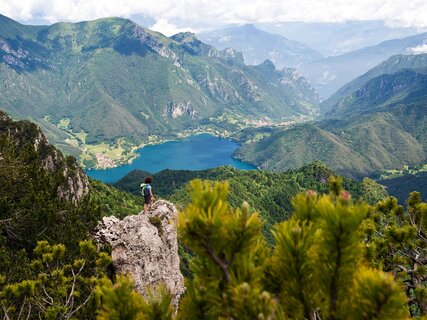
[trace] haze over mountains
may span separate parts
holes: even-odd
[[[259,29],[253,25],[234,26],[201,34],[201,38],[206,42],[220,48],[234,47],[243,53],[246,64],[257,64],[266,59],[270,59],[279,67],[295,67],[303,75],[309,79],[322,97],[327,98],[342,86],[395,54],[410,54],[417,53],[427,41],[427,33],[422,33],[414,28],[393,28],[385,26],[382,22],[374,21],[372,22],[350,22],[339,24],[311,23],[284,23],[276,26],[271,24],[263,25],[268,31]]]
[[[313,22],[301,22],[267,23],[256,24],[258,28],[265,31],[283,36],[290,39],[299,41],[321,53],[324,57],[340,55],[363,48],[376,45],[384,41],[403,38],[422,33],[427,31],[427,28],[388,26],[382,21],[348,21],[339,23]]]
[[[314,86],[321,95],[326,98],[331,95],[343,85],[364,73],[375,66],[393,55],[400,54],[411,54],[416,53],[421,50],[427,41],[427,33],[423,33],[417,35],[411,36],[401,39],[397,39],[385,41],[373,46],[368,47],[337,56],[328,57],[301,65],[299,69],[301,73],[310,79]]]
[[[244,59],[246,64],[255,65],[261,63],[267,59],[271,60],[278,68],[289,67],[297,67],[301,64],[322,58],[322,54],[304,44],[294,40],[289,40],[283,36],[260,30],[253,25],[249,25],[236,26],[210,32],[200,34],[200,38],[204,41],[220,49],[223,49],[231,47],[243,52]]]

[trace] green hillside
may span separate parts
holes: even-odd
[[[90,181],[76,162],[76,159],[70,156],[65,157],[59,150],[49,144],[45,136],[38,126],[28,121],[14,121],[0,111],[0,217],[2,223],[0,227],[0,247],[16,250],[24,249],[30,254],[38,240],[48,239],[49,241],[65,243],[71,250],[77,245],[79,240],[85,239],[89,232],[103,215],[114,215],[119,217],[139,213],[143,206],[142,198],[121,191],[97,181]],[[8,261],[0,259],[0,265]]]
[[[230,193],[228,199],[231,205],[236,208],[242,204],[243,198],[249,203],[251,208],[258,211],[267,223],[264,230],[269,230],[274,223],[288,218],[292,209],[291,200],[297,193],[311,189],[323,193],[327,193],[329,189],[328,180],[335,173],[323,164],[317,162],[296,170],[278,173],[266,171],[245,171],[227,167],[199,171],[177,170],[165,170],[152,175],[154,194],[170,200],[182,208],[190,203],[190,196],[187,189],[188,182],[194,179],[201,179],[215,181],[228,181],[230,185]],[[345,178],[344,187],[351,192],[356,199],[361,198],[370,203],[375,203],[387,195],[383,187],[368,179],[358,182]],[[140,194],[140,184],[149,173],[137,170],[130,173],[113,185],[119,189],[138,195]]]
[[[427,164],[416,166],[415,167],[405,166],[400,169],[384,171],[379,174],[376,180],[387,188],[388,193],[398,199],[401,205],[405,205],[409,194],[414,191],[420,192],[422,199],[427,200]]]
[[[236,157],[264,169],[277,170],[294,169],[316,160],[324,161],[328,166],[340,174],[360,178],[382,170],[400,168],[406,165],[416,165],[425,162],[427,147],[427,68],[398,69],[394,74],[383,74],[368,80],[355,91],[339,100],[336,104],[329,108],[324,120],[313,123],[308,123],[281,130],[274,129],[262,139],[252,139],[254,143],[247,143],[235,153]],[[425,57],[403,59],[405,66],[409,60],[420,66],[414,60],[423,62]],[[354,83],[364,82],[362,78]],[[251,135],[256,136],[255,130]],[[343,92],[350,89],[343,88]],[[348,88],[354,87],[351,83]],[[250,133],[247,139],[251,140]]]
[[[330,97],[321,103],[320,106],[322,114],[328,113],[337,104],[344,98],[351,95],[369,81],[381,75],[391,75],[399,71],[406,69],[420,69],[427,68],[427,54],[418,54],[416,55],[395,55],[384,61],[361,76],[353,80],[346,84],[338,90]]]
[[[387,192],[398,199],[401,205],[405,205],[409,194],[414,191],[417,191],[421,193],[421,196],[424,201],[427,201],[427,172],[412,175],[408,174],[404,176],[378,181],[387,188]]]
[[[135,146],[198,131],[211,131],[225,133],[238,130],[260,120],[273,122],[314,115],[319,98],[307,81],[292,69],[276,70],[273,64],[268,61],[258,66],[246,66],[239,53],[231,49],[220,51],[201,42],[192,33],[183,33],[170,38],[141,27],[129,20],[118,18],[109,18],[77,23],[60,23],[43,27],[24,26],[1,15],[0,20],[0,91],[0,107],[15,117],[33,119],[45,128],[53,141],[66,151],[79,156],[89,167],[96,163],[95,155],[102,155],[115,163],[124,162],[132,157]]]
[[[383,74],[368,81],[359,88],[350,94],[342,98],[334,105],[330,107],[330,111],[326,115],[327,118],[342,118],[354,114],[384,111],[391,111],[391,109],[399,104],[410,105],[424,101],[427,99],[426,85],[427,81],[427,64],[425,68],[417,69],[403,69],[391,74]]]

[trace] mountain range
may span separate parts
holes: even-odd
[[[309,79],[322,97],[327,98],[342,86],[369,70],[390,57],[397,54],[406,54],[421,53],[427,40],[427,33],[418,33],[422,30],[411,28],[391,28],[378,21],[366,22],[352,22],[342,23],[302,23],[290,22],[277,25],[267,24],[257,27],[253,25],[239,25],[202,33],[199,35],[205,42],[222,49],[232,47],[242,52],[246,63],[251,64],[258,64],[268,58],[279,67],[294,67],[304,76]]]
[[[342,174],[358,177],[369,175],[377,171],[422,163],[426,161],[427,141],[426,137],[427,129],[427,55],[420,54],[411,56],[397,56],[393,57],[340,90],[332,99],[323,103],[323,110],[326,114],[323,120],[294,126],[288,129],[273,130],[266,138],[245,145],[237,151],[236,157],[252,163],[263,169],[279,170],[296,168],[315,159],[324,161],[332,168]]]
[[[310,62],[305,63],[299,66],[299,71],[312,82],[313,85],[322,97],[328,98],[342,86],[358,77],[394,55],[399,54],[403,54],[408,55],[416,53],[421,50],[427,41],[427,33],[423,33],[399,39],[388,40],[378,44],[353,51],[340,55],[328,57]]]
[[[251,24],[234,26],[223,29],[202,33],[199,36],[203,41],[220,49],[225,49],[230,47],[234,48],[243,53],[244,59],[246,64],[255,65],[262,63],[266,59],[270,59],[277,67],[292,67],[296,68],[301,64],[321,59],[323,56],[315,50],[300,42],[286,38],[283,36],[261,30]]]
[[[26,26],[0,15],[0,85],[3,89],[0,93],[0,107],[14,116],[31,118],[41,124],[50,137],[68,152],[77,155],[83,152],[82,158],[90,159],[91,155],[87,146],[106,147],[100,144],[114,145],[124,153],[129,152],[134,147],[158,137],[173,137],[180,132],[191,132],[202,127],[222,131],[233,131],[252,121],[272,121],[312,115],[316,112],[319,97],[309,83],[293,69],[277,70],[272,62],[267,61],[257,66],[244,65],[242,55],[234,49],[219,50],[198,40],[194,34],[182,33],[169,38],[122,18],[110,18],[78,23],[59,23],[49,26]]]

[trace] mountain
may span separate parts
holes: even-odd
[[[321,96],[328,98],[337,90],[342,86],[357,77],[363,74],[383,61],[396,54],[413,54],[424,45],[427,40],[427,33],[424,33],[412,36],[401,39],[395,39],[382,42],[376,45],[349,52],[343,55],[333,56],[302,64],[299,68],[299,71],[312,82],[314,86]]]
[[[200,41],[191,33],[178,34],[170,38],[141,27],[129,20],[118,18],[109,18],[77,23],[59,23],[49,26],[24,26],[1,15],[0,20],[0,84],[0,107],[16,117],[31,118],[39,123],[61,148],[66,141],[69,150],[79,156],[89,166],[94,164],[96,156],[109,157],[113,162],[116,155],[126,162],[136,146],[158,139],[174,137],[180,133],[206,129],[223,131],[236,129],[253,120],[262,119],[271,121],[314,114],[319,97],[304,78],[291,69],[278,70],[268,61],[258,66],[245,66],[241,54],[231,49],[220,51]]]
[[[427,68],[427,54],[419,54],[415,55],[396,55],[391,57],[359,77],[348,83],[342,87],[328,99],[322,102],[320,106],[322,115],[331,112],[331,108],[342,103],[344,98],[351,95],[351,94],[359,89],[370,80],[381,75],[389,75],[405,69],[420,69]]]
[[[274,34],[261,30],[250,24],[247,25],[233,26],[223,29],[202,33],[198,36],[205,42],[210,44],[219,49],[225,49],[231,47],[243,53],[244,59],[246,64],[255,65],[259,64],[266,59],[271,60],[274,64],[280,68],[285,67],[297,67],[301,64],[322,58],[322,55],[318,52],[304,44],[297,41],[290,40],[280,35]]]
[[[365,82],[360,78],[339,91],[345,92],[351,88],[358,88],[350,94],[342,98],[335,104],[331,106],[322,121],[294,126],[288,129],[276,130],[263,139],[243,145],[236,153],[236,157],[265,169],[280,170],[296,168],[314,160],[322,160],[334,170],[341,174],[354,177],[361,177],[388,169],[400,168],[406,165],[417,165],[425,162],[427,149],[427,68],[397,68],[397,72],[370,77],[365,75]],[[418,60],[420,61],[413,66],[420,66],[425,57],[404,57],[405,62]],[[378,70],[373,70],[367,74],[375,75]],[[398,56],[390,61],[398,61]],[[361,86],[352,86],[358,82]]]
[[[347,21],[343,22],[334,22],[330,23],[320,22],[294,22],[272,23],[264,23],[256,25],[261,29],[273,33],[279,34],[290,39],[297,40],[313,48],[325,56],[336,56],[367,47],[376,45],[381,42],[388,40],[398,39],[425,32],[426,30],[411,27],[389,26],[382,21]]]
[[[101,213],[95,206],[89,206],[88,185],[88,179],[72,157],[64,157],[61,152],[49,144],[45,136],[37,125],[28,121],[14,121],[4,113],[0,111],[0,218],[2,225],[0,232],[0,268],[4,282],[22,281],[31,271],[29,260],[38,241],[47,240],[53,243],[63,242],[72,253],[78,251],[78,241],[86,238],[90,228],[94,227],[100,217]]]

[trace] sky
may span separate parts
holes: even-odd
[[[69,21],[73,22],[115,16],[129,18],[145,26],[168,35],[183,31],[191,31],[196,32],[229,24],[260,23],[275,23],[295,21],[310,22],[335,22],[373,20],[381,20],[390,26],[427,28],[427,0],[213,0],[88,0],[0,0],[0,13],[26,24],[49,24],[61,21]]]

